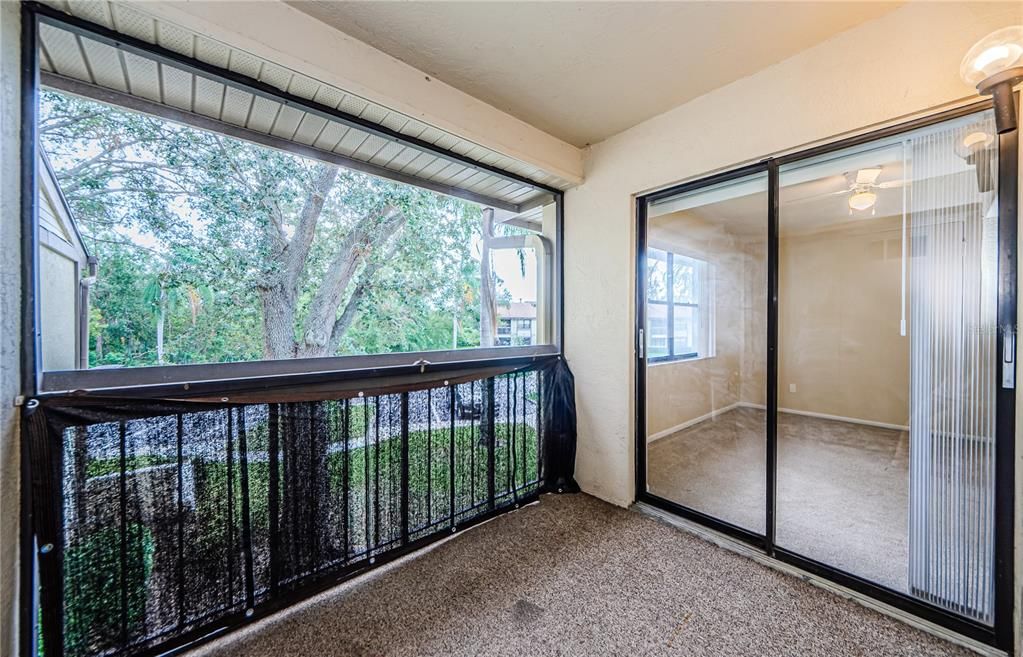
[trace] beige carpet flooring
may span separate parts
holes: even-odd
[[[634,511],[623,510],[584,495],[544,496],[540,503],[500,517],[395,566],[328,592],[311,603],[220,641],[202,652],[219,657],[350,656],[526,656],[694,655],[720,657],[830,657],[846,655],[893,656],[965,656],[972,653],[806,583],[718,547]]]
[[[907,432],[785,413],[779,413],[776,542],[780,546],[903,592],[908,590],[909,449]],[[766,412],[759,409],[740,407],[650,443],[648,453],[648,487],[651,493],[759,533],[764,531],[765,504]]]

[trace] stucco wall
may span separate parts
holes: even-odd
[[[17,552],[19,529],[19,454],[17,436],[17,414],[12,402],[19,388],[20,266],[20,226],[19,159],[20,97],[19,62],[20,24],[18,3],[0,1],[0,655],[17,655]]]
[[[568,193],[566,201],[566,255],[565,272],[566,355],[576,374],[579,423],[577,478],[585,491],[622,506],[634,499],[634,218],[633,195],[709,172],[912,115],[976,96],[957,75],[962,54],[978,39],[996,28],[1023,22],[1023,3],[911,3],[885,16],[852,29],[794,57],[652,119],[588,149],[585,182]]]

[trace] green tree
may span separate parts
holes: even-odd
[[[100,276],[93,295],[97,309],[92,321],[94,362],[133,364],[271,359],[450,347],[454,326],[460,326],[459,347],[478,342],[479,261],[471,249],[479,234],[480,208],[467,202],[245,142],[48,90],[42,96],[41,139],[90,248],[100,259]]]

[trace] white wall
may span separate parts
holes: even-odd
[[[19,458],[17,420],[18,415],[12,402],[19,389],[20,330],[20,177],[19,173],[20,83],[19,71],[20,51],[20,27],[18,2],[0,2],[0,655],[17,655],[17,557],[19,526]]]
[[[835,37],[803,53],[654,118],[590,148],[585,163],[586,181],[567,194],[565,286],[566,354],[576,376],[579,419],[577,479],[585,491],[617,504],[628,505],[634,498],[634,253],[635,231],[633,194],[771,155],[976,96],[957,76],[961,57],[976,40],[996,28],[1023,22],[1023,3],[913,3]]]

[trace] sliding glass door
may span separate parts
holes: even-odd
[[[684,507],[759,535],[765,532],[766,397],[767,227],[763,219],[767,206],[767,173],[759,172],[652,201],[648,208],[646,231],[645,343],[647,404],[646,409],[647,484],[649,492]]]
[[[1016,156],[1015,136],[998,138],[991,111],[973,110],[818,149],[640,198],[640,275],[637,335],[642,336],[637,383],[640,400],[637,497],[748,541],[771,555],[993,644],[1005,635],[1005,581],[1011,578],[1011,479],[1015,330],[998,320],[1015,314],[1015,209],[1004,205],[1016,192],[1015,172],[1003,172],[1001,205],[999,164]]]
[[[779,388],[777,545],[869,580],[990,623],[992,587],[997,300],[997,165],[992,116],[984,113],[782,167],[779,246]]]

